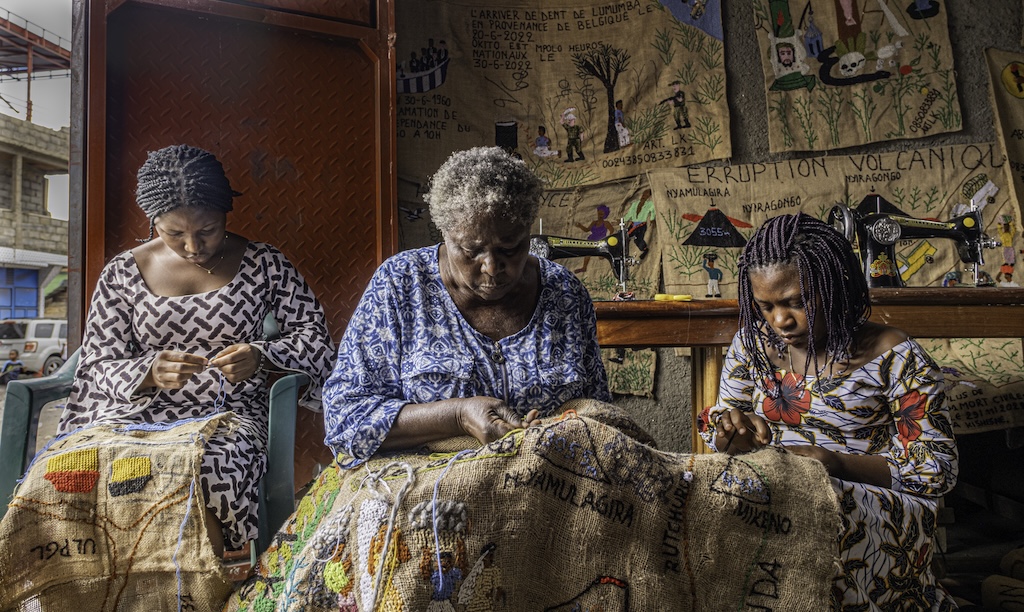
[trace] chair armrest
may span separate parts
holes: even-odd
[[[294,485],[294,470],[296,413],[300,388],[309,383],[309,376],[299,373],[286,375],[275,382],[270,391],[267,460],[267,471],[260,483],[259,552],[263,552],[269,544],[273,535],[294,511],[295,490]]]
[[[50,376],[33,379],[16,380],[8,382],[0,434],[0,517],[4,514],[18,480],[27,468],[35,454],[36,436],[41,410],[47,403],[67,397],[70,393],[78,360],[77,351],[64,365]]]

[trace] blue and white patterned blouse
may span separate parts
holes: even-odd
[[[323,390],[326,440],[345,468],[357,465],[369,458],[383,443],[400,409],[407,403],[425,403],[463,397],[488,396],[502,399],[521,416],[535,408],[548,415],[570,399],[585,398],[612,401],[596,338],[596,317],[591,299],[580,281],[562,265],[540,258],[541,292],[536,310],[526,328],[496,342],[474,329],[462,316],[441,280],[438,263],[439,245],[402,252],[385,261],[377,270],[348,325],[339,349],[339,359]]]

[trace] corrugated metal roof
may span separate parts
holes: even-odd
[[[69,260],[66,255],[21,249],[17,249],[9,247],[0,247],[0,267],[8,267],[12,265],[37,268],[42,268],[50,266],[66,266]]]

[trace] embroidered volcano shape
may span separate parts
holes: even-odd
[[[110,494],[115,497],[140,492],[152,478],[152,469],[150,457],[137,457],[119,458],[113,462],[111,478],[108,487]]]
[[[737,226],[753,227],[751,225],[739,220],[731,219],[720,210],[712,204],[708,211],[702,216],[691,214],[682,215],[686,219],[692,221],[698,221],[698,225],[682,244],[690,246],[744,247],[747,241],[738,231]]]
[[[72,451],[52,457],[47,462],[47,469],[44,477],[51,482],[56,490],[63,493],[86,493],[92,491],[99,477],[98,449],[89,449]]]
[[[605,470],[600,463],[599,456],[595,449],[591,433],[583,419],[569,418],[555,423],[542,430],[533,451],[556,467],[574,474],[603,483],[610,482]]]
[[[771,499],[770,492],[767,486],[751,466],[734,458],[730,458],[722,472],[712,483],[711,490],[741,499],[749,503],[762,505],[770,503]]]

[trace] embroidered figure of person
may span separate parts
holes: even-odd
[[[551,142],[550,138],[546,136],[546,130],[545,126],[537,126],[538,134],[535,140],[535,146],[533,150],[534,154],[540,157],[553,157],[558,156],[559,152],[556,150],[551,150],[550,147]]]
[[[639,198],[629,203],[626,211],[627,204],[623,204],[623,217],[627,225],[627,235],[633,239],[634,243],[640,251],[640,260],[644,259],[648,252],[648,244],[645,239],[646,232],[654,229],[655,219],[655,207],[651,197],[652,193],[650,189],[645,189]]]
[[[673,94],[658,103],[667,103],[671,102],[673,107],[673,117],[676,125],[675,130],[691,127],[688,117],[688,113],[686,103],[686,93],[681,90],[681,82],[677,80],[670,84]]]
[[[622,107],[623,103],[622,100],[617,100],[615,103],[614,119],[618,137],[618,141],[620,148],[630,144],[630,135],[629,131],[624,124],[624,112]]]
[[[604,239],[615,230],[614,226],[607,220],[610,210],[606,205],[599,205],[596,207],[597,217],[588,227],[576,222],[574,225],[584,231],[588,231],[587,240],[594,241],[599,241]],[[582,266],[574,271],[576,273],[581,273],[586,271],[590,260],[590,256],[586,256]]]
[[[567,162],[577,161],[572,157],[575,150],[578,160],[585,160],[581,147],[583,139],[583,132],[581,127],[576,124],[575,108],[567,108],[562,115],[561,122],[567,133],[568,140],[566,149],[567,155]]]
[[[719,282],[724,276],[722,270],[715,267],[715,262],[718,257],[717,253],[712,252],[704,254],[702,258],[703,262],[703,269],[707,272],[708,276],[707,293],[705,297],[721,297]]]
[[[1004,262],[1012,267],[1016,261],[1016,251],[1013,245],[1014,237],[1016,233],[1016,227],[1011,215],[1002,215],[998,228],[998,234],[1002,247]],[[996,279],[999,280],[998,274]]]

